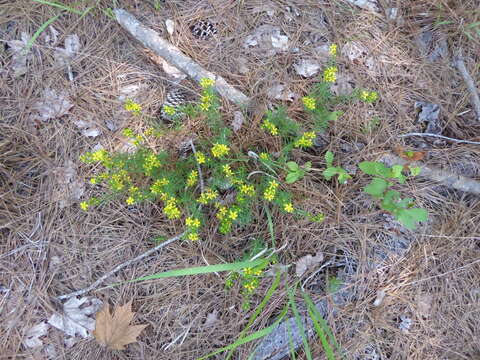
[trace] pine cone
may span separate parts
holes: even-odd
[[[190,29],[192,33],[197,39],[206,40],[217,33],[217,30],[213,23],[207,20],[203,20],[196,23],[190,27]]]
[[[182,114],[177,111],[179,106],[186,105],[189,101],[187,94],[181,89],[176,88],[167,92],[166,98],[160,110],[160,118],[169,122],[172,122],[174,119],[182,116]],[[170,114],[168,110],[165,109],[166,106],[175,109],[175,114]]]

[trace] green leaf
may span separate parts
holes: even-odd
[[[288,292],[289,304],[293,312],[296,323],[298,330],[299,334],[300,333],[304,348],[305,354],[307,360],[312,360],[312,358],[311,351],[309,346],[308,341],[302,319],[299,312],[294,299],[295,289],[288,288]]]
[[[421,172],[421,168],[419,167],[409,167],[410,172],[411,176],[416,176],[420,174]]]
[[[388,182],[385,180],[381,178],[374,178],[364,189],[365,192],[371,195],[376,198],[381,198],[388,187]]]
[[[338,171],[338,179],[340,184],[344,184],[348,182],[346,181],[352,177],[345,171],[346,170],[340,168],[339,170],[337,167]]]
[[[333,159],[334,159],[334,155],[331,151],[327,151],[325,155],[325,159],[327,164],[327,167],[332,167]]]
[[[412,230],[416,229],[417,222],[425,222],[428,218],[428,214],[427,210],[419,208],[413,208],[409,209],[402,209],[398,211],[397,220],[404,226],[408,229]]]
[[[359,168],[365,173],[369,175],[373,175],[380,176],[388,178],[391,174],[391,170],[383,164],[379,162],[373,162],[365,161],[360,163],[359,164]]]
[[[395,165],[391,167],[392,172],[392,176],[393,178],[397,178],[401,177],[403,169],[403,166],[401,165]]]
[[[285,181],[287,184],[291,184],[298,180],[300,176],[301,175],[297,172],[292,172],[287,174]]]
[[[303,167],[307,172],[311,170],[312,163],[310,161],[306,162],[303,166]]]
[[[294,171],[292,172],[298,171],[299,167],[299,166],[296,162],[292,161],[290,161],[286,163],[287,167],[290,171]]]
[[[332,176],[336,175],[338,173],[337,168],[333,167],[329,167],[323,171],[323,176],[324,176],[326,180],[330,180]]]

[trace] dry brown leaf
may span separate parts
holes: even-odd
[[[103,309],[97,313],[95,330],[93,332],[95,338],[100,344],[104,345],[113,350],[124,350],[126,345],[137,341],[137,338],[141,332],[147,325],[129,325],[135,314],[131,310],[131,306],[132,300],[124,305],[116,307],[113,314],[110,313],[110,309],[108,303]]]

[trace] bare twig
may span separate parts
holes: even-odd
[[[184,54],[176,47],[161,37],[153,30],[143,25],[132,15],[128,12],[122,9],[115,9],[114,12],[117,20],[122,27],[128,31],[131,35],[145,46],[151,50],[157,55],[161,57],[171,65],[184,72],[197,82],[202,78],[208,78],[215,81],[214,88],[222,96],[236,104],[242,106],[246,106],[250,103],[250,98],[226,82],[224,78],[208,71],[195,62],[190,58]]]
[[[399,137],[409,137],[413,136],[428,137],[433,137],[442,139],[455,142],[458,143],[472,144],[476,145],[480,145],[480,142],[471,141],[467,140],[462,140],[448,137],[441,135],[430,133],[406,133],[408,134],[399,135]]]
[[[200,189],[203,194],[204,190],[204,184],[201,167],[197,160],[196,164],[197,163],[198,176],[199,176]],[[196,149],[192,139],[189,142],[191,147],[194,154],[196,154]]]
[[[468,71],[465,64],[463,56],[460,50],[456,56],[455,55],[454,62],[455,66],[460,73],[464,80],[471,97],[472,106],[477,114],[477,120],[480,121],[480,99],[477,88],[476,89],[475,83]]]
[[[103,275],[93,283],[89,286],[83,289],[67,294],[56,297],[56,299],[61,300],[68,299],[75,296],[79,296],[84,294],[96,288],[105,280],[119,271],[129,266],[134,263],[151,255],[168,245],[181,238],[185,234],[182,233],[165,241],[153,248],[145,252],[134,258],[124,262],[118,265],[113,269],[109,272]]]
[[[424,177],[454,189],[480,195],[480,182],[473,179],[456,174],[452,172],[425,165],[420,162],[412,162],[412,166],[418,166],[421,168],[421,172],[419,176]],[[385,154],[379,159],[390,165],[404,165],[410,162],[392,154]]]

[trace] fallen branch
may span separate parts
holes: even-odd
[[[79,296],[91,291],[98,287],[101,284],[109,277],[113,275],[119,271],[129,266],[134,263],[151,255],[168,245],[181,238],[185,234],[183,233],[165,241],[153,248],[148,250],[136,257],[116,266],[116,267],[109,272],[105,274],[89,286],[83,289],[67,294],[56,297],[56,299],[61,300],[68,299],[72,297]]]
[[[389,166],[394,165],[401,165],[410,164],[421,168],[421,172],[419,176],[429,179],[451,188],[462,191],[480,195],[480,182],[473,179],[456,174],[450,171],[442,170],[434,167],[428,166],[420,162],[410,162],[397,156],[390,154],[385,154],[379,159],[384,162]]]
[[[455,142],[458,143],[472,144],[476,145],[480,145],[480,142],[471,141],[467,140],[462,140],[448,137],[441,135],[429,133],[409,133],[407,134],[399,135],[399,137],[409,137],[413,136],[428,137],[433,137],[442,139]]]
[[[185,73],[193,79],[198,82],[203,78],[208,78],[215,81],[214,88],[220,95],[240,106],[246,106],[250,103],[250,98],[226,82],[226,80],[219,76],[206,70],[183,53],[176,47],[161,37],[153,30],[143,25],[132,15],[128,12],[122,9],[114,9],[117,22],[132,35],[136,39],[156,54],[161,57],[171,65],[177,68]]]
[[[464,80],[466,84],[471,97],[472,106],[475,111],[477,116],[477,120],[480,121],[480,98],[476,87],[474,81],[468,71],[466,67],[462,53],[460,50],[454,58],[454,62],[455,66],[460,73]]]

